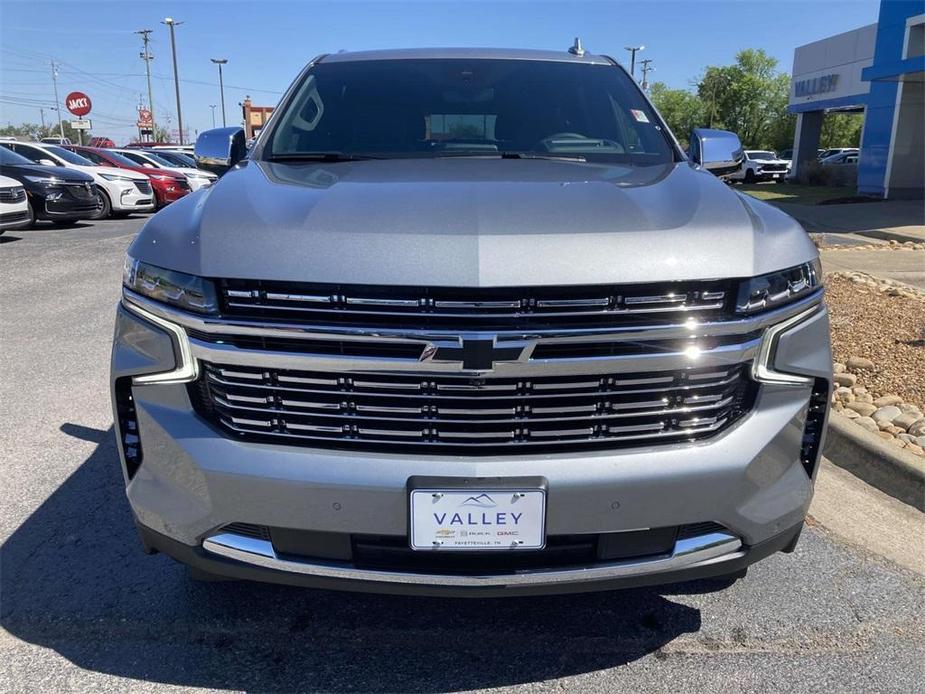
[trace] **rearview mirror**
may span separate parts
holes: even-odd
[[[702,128],[695,128],[692,132],[690,140],[690,157],[693,162],[715,175],[720,176],[731,174],[740,168],[744,159],[744,153],[740,140],[736,134],[728,131]]]
[[[195,146],[194,155],[198,167],[216,174],[220,176],[247,156],[244,130],[239,127],[227,127],[205,131],[198,136]]]

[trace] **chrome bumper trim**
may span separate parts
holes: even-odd
[[[740,538],[724,533],[713,533],[677,541],[670,556],[646,560],[615,562],[558,569],[518,571],[510,574],[473,576],[433,574],[360,569],[345,564],[294,561],[280,558],[276,555],[271,542],[229,533],[222,533],[206,538],[201,545],[206,552],[262,568],[326,578],[383,583],[455,587],[555,585],[596,581],[667,572],[726,561],[743,556]]]
[[[150,299],[123,287],[123,303],[134,304],[188,329],[210,334],[245,336],[385,342],[410,342],[425,345],[436,341],[459,340],[460,330],[418,330],[375,326],[357,327],[333,325],[310,325],[272,321],[257,322],[227,317],[199,315],[177,309]],[[709,322],[700,322],[693,318],[684,322],[666,325],[586,328],[541,330],[496,330],[484,334],[465,332],[468,338],[496,338],[500,341],[523,340],[541,340],[543,344],[565,344],[573,342],[655,341],[669,339],[746,334],[765,329],[822,302],[822,288],[807,296],[780,308],[733,320]]]

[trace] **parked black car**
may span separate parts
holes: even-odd
[[[47,220],[57,223],[68,223],[79,220],[91,218],[98,213],[101,202],[98,191],[90,175],[74,170],[62,167],[53,167],[38,165],[18,154],[4,147],[0,147],[0,174],[21,182],[26,190],[32,220]]]

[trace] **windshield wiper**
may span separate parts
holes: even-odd
[[[587,162],[586,158],[580,155],[574,155],[512,151],[482,150],[473,150],[469,151],[463,150],[451,150],[439,152],[433,155],[436,158],[490,158],[513,159],[536,159],[581,162]]]
[[[522,151],[500,151],[500,156],[505,159],[532,159],[555,160],[582,162],[588,161],[585,157],[577,154],[573,155],[549,153],[521,152]]]
[[[379,159],[387,158],[381,156],[362,154],[357,154],[335,151],[328,151],[326,152],[303,152],[283,153],[275,154],[269,157],[269,161],[276,162],[283,162],[314,161],[330,163]]]

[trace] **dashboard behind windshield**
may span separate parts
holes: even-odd
[[[314,153],[330,153],[381,158],[406,157],[528,155],[613,161],[641,165],[670,163],[676,157],[675,150],[659,119],[624,71],[615,66],[551,61],[479,59],[395,59],[370,61],[349,61],[315,65],[303,78],[292,99],[278,116],[263,157],[274,159]]]

